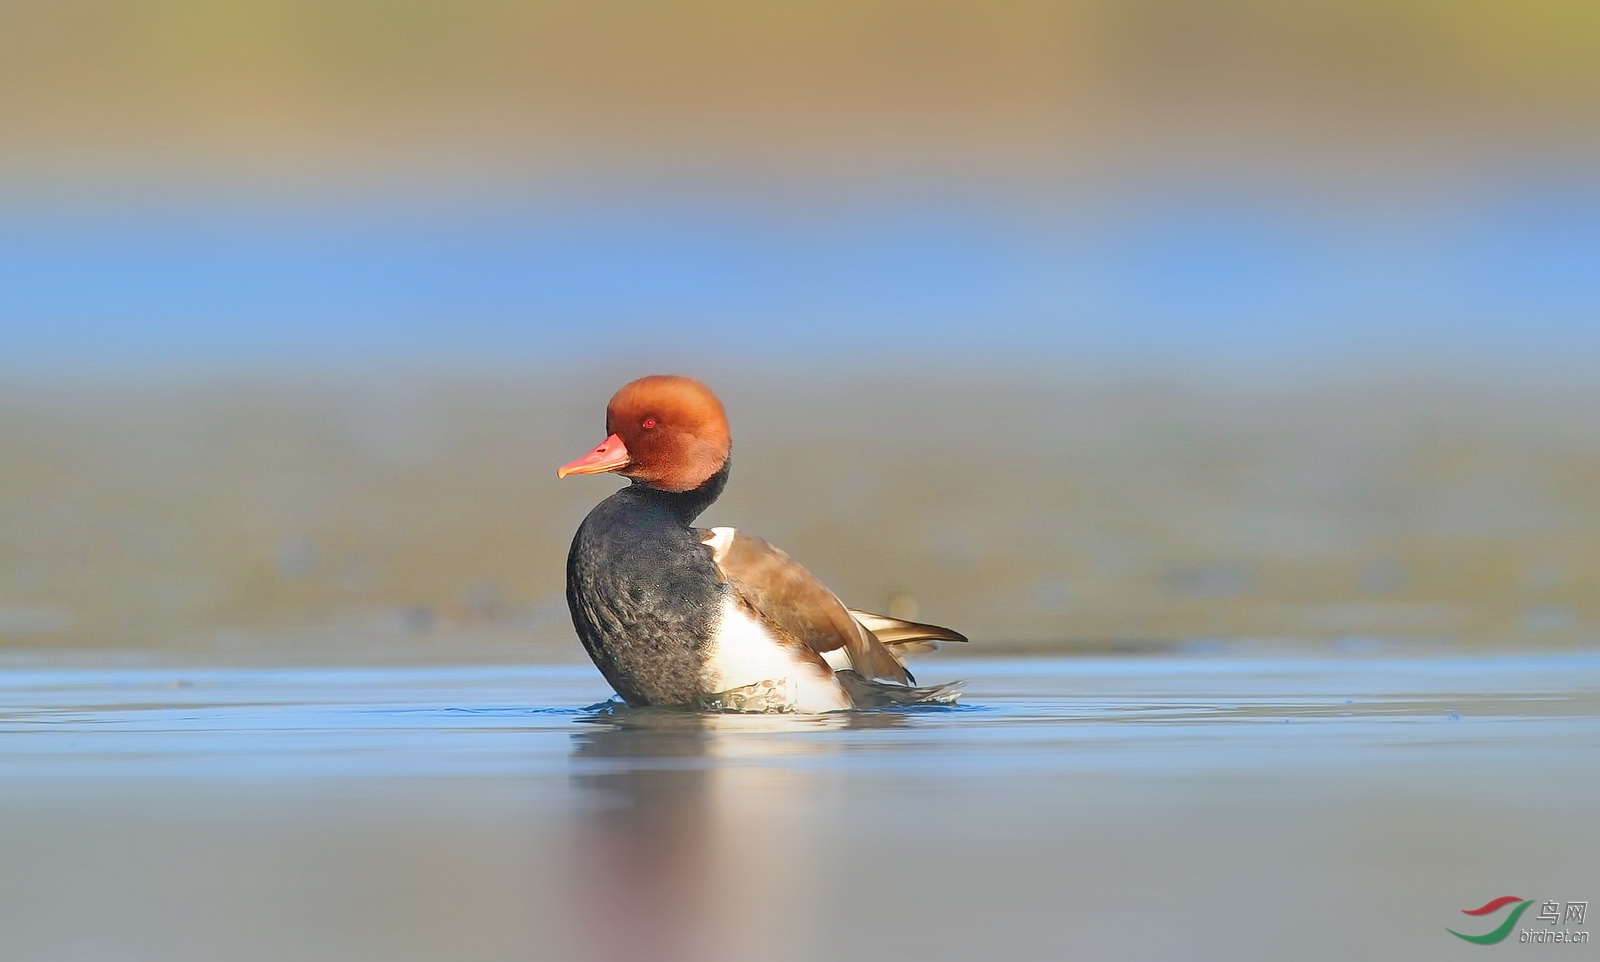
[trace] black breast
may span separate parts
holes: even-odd
[[[684,493],[663,492],[635,484],[615,493],[592,510],[576,533],[567,562],[567,598],[574,626],[583,645],[611,686],[631,705],[687,703],[702,694],[698,686],[704,655],[725,591],[710,555],[689,525],[720,493],[727,476],[726,469],[700,489]]]

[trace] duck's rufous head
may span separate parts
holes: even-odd
[[[691,378],[669,375],[652,375],[628,383],[613,396],[607,408],[607,438],[589,454],[561,466],[557,475],[615,473],[661,490],[681,492],[698,488],[725,467],[732,445],[727,419],[722,404],[704,384]]]

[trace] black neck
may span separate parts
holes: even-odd
[[[731,457],[718,472],[697,488],[682,492],[671,492],[658,489],[636,482],[625,490],[635,497],[666,508],[687,527],[721,495],[728,481],[731,464]]]

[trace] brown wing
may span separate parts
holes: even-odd
[[[727,528],[697,529],[702,542],[709,546],[720,573],[740,599],[769,623],[819,653],[845,648],[855,669],[863,675],[913,684],[912,678],[900,661],[851,614],[844,604],[811,573],[785,553],[764,540]]]
[[[898,658],[906,654],[934,650],[940,642],[968,642],[967,636],[953,630],[929,624],[909,621],[855,609],[849,609],[849,613],[870,632]]]

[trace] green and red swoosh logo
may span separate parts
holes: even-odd
[[[1486,945],[1501,942],[1508,936],[1527,907],[1532,904],[1532,900],[1523,900],[1515,896],[1502,896],[1491,901],[1476,909],[1462,910],[1464,914],[1475,916],[1483,916],[1491,914],[1511,903],[1519,903],[1499,926],[1490,932],[1480,935],[1467,935],[1447,928],[1448,932],[1466,941]]]

